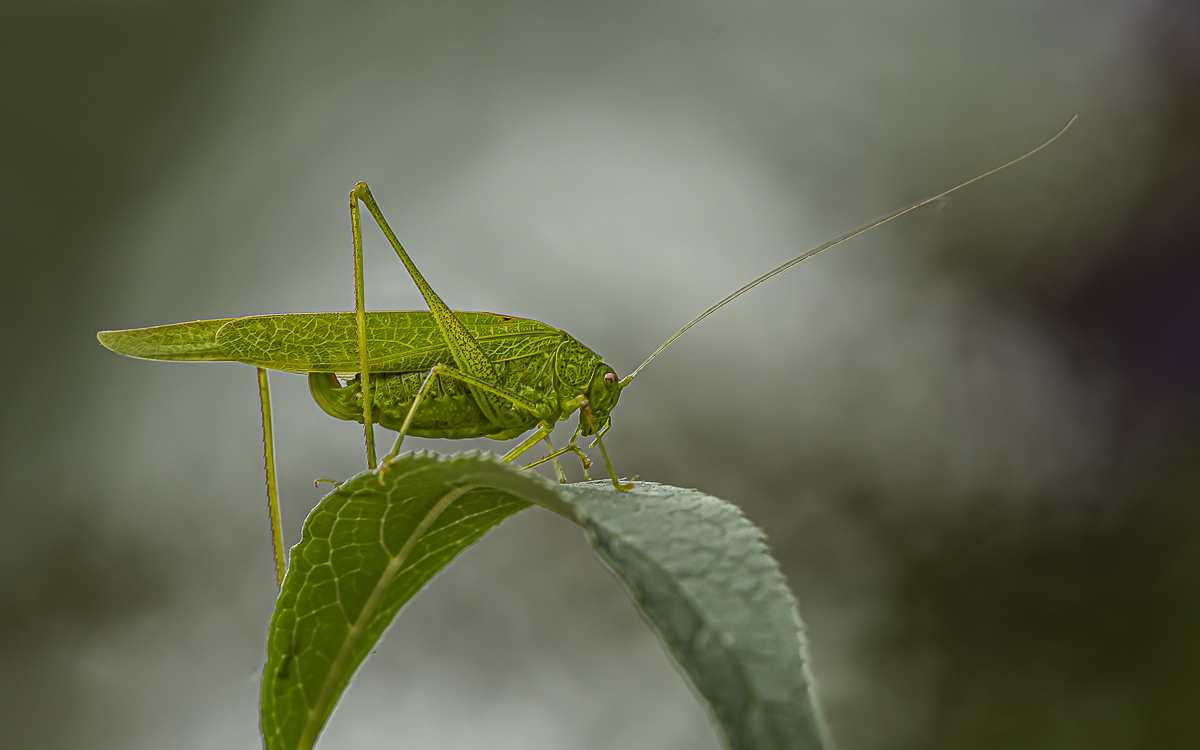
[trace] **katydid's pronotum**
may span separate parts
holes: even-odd
[[[385,472],[407,434],[435,438],[488,437],[504,441],[534,431],[503,458],[510,462],[544,441],[549,453],[526,468],[552,461],[560,482],[566,481],[557,457],[571,451],[581,459],[586,477],[590,461],[577,443],[580,436],[593,436],[616,488],[627,489],[614,471],[602,441],[621,392],[649,362],[691,327],[754,287],[810,257],[1027,158],[1056,140],[1075,120],[1074,116],[1057,134],[1035,149],[943,192],[892,213],[785,262],[714,304],[673,335],[623,380],[597,354],[565,332],[538,321],[488,313],[452,311],[425,280],[389,226],[365,182],[356,184],[350,195],[356,301],[355,313],[283,314],[199,321],[139,329],[99,332],[98,340],[114,352],[137,358],[173,361],[239,361],[258,368],[264,435],[269,512],[279,582],[283,582],[284,566],[267,375],[268,369],[307,374],[313,399],[331,416],[364,424],[368,468],[377,469],[373,424],[400,432],[378,471]],[[364,203],[423,295],[429,311],[365,312],[360,205]],[[579,411],[579,424],[567,446],[555,450],[549,438],[553,427]]]

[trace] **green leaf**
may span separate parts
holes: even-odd
[[[392,463],[381,484],[377,471],[360,473],[324,498],[305,521],[301,542],[292,550],[291,561],[269,628],[261,698],[261,726],[268,750],[310,748],[354,672],[403,605],[456,556],[507,517],[530,506],[528,500],[556,503],[557,497],[547,483],[492,459],[469,455],[447,458],[432,454],[405,455]]]
[[[694,491],[641,483],[630,493],[618,493],[607,483],[561,486],[502,462],[490,455],[464,454],[449,457],[423,453],[398,457],[384,474],[365,471],[324,498],[306,520],[271,621],[262,687],[261,724],[267,750],[306,750],[312,746],[352,676],[402,606],[442,568],[501,521],[534,502],[581,524],[601,557],[622,582],[703,699],[730,747],[740,750],[822,748],[823,732],[809,688],[795,603],[758,530],[731,505]]]
[[[638,607],[706,703],[728,746],[737,750],[816,750],[828,746],[824,724],[812,693],[801,623],[796,603],[775,560],[769,554],[763,533],[730,504],[697,491],[641,482],[629,493],[616,492],[608,481],[562,487],[597,553],[626,587]]]

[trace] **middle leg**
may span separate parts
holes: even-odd
[[[542,423],[535,432],[503,457],[504,462],[511,462],[529,450],[540,441],[544,441],[547,445],[549,453],[554,453],[554,449],[549,436],[553,429],[554,424]],[[566,479],[558,460],[554,457],[554,465],[559,482],[565,484]]]

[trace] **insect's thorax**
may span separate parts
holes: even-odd
[[[521,348],[494,362],[497,373],[496,385],[538,407],[541,417],[510,401],[495,399],[501,405],[495,420],[489,419],[468,386],[450,375],[435,375],[414,416],[408,434],[433,438],[489,437],[508,440],[536,427],[539,422],[565,419],[578,408],[579,397],[584,395],[603,359],[568,334],[561,332],[554,340],[535,347]],[[429,369],[371,374],[372,420],[389,429],[400,430]],[[328,413],[340,419],[362,422],[361,386],[357,376],[342,386],[328,373],[315,373],[309,376],[314,400]],[[453,367],[453,360],[446,356],[441,363]]]

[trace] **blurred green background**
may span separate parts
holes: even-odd
[[[621,473],[703,490],[737,503],[767,531],[807,618],[817,684],[841,750],[1040,748],[1111,750],[1200,747],[1200,15],[1185,1],[845,2],[90,2],[61,0],[0,10],[0,307],[8,387],[0,419],[0,745],[17,748],[257,748],[257,677],[273,595],[254,372],[245,366],[150,363],[118,358],[95,342],[95,331],[255,313],[351,309],[353,300],[346,194],[365,178],[423,271],[451,306],[537,318],[572,332],[625,374],[696,312],[778,262],[896,207],[940,191],[1039,144],[1077,112],[1077,126],[1037,158],[796,268],[729,307],[674,345],[622,397],[607,444]],[[321,748],[716,748],[704,712],[570,523],[530,510],[473,548],[401,614],[329,723]],[[286,536],[294,544],[319,476],[346,477],[362,469],[361,431],[321,414],[298,376],[274,377]],[[374,228],[367,235],[368,304],[378,310],[422,307],[411,283]],[[447,452],[496,444],[413,441]]]

